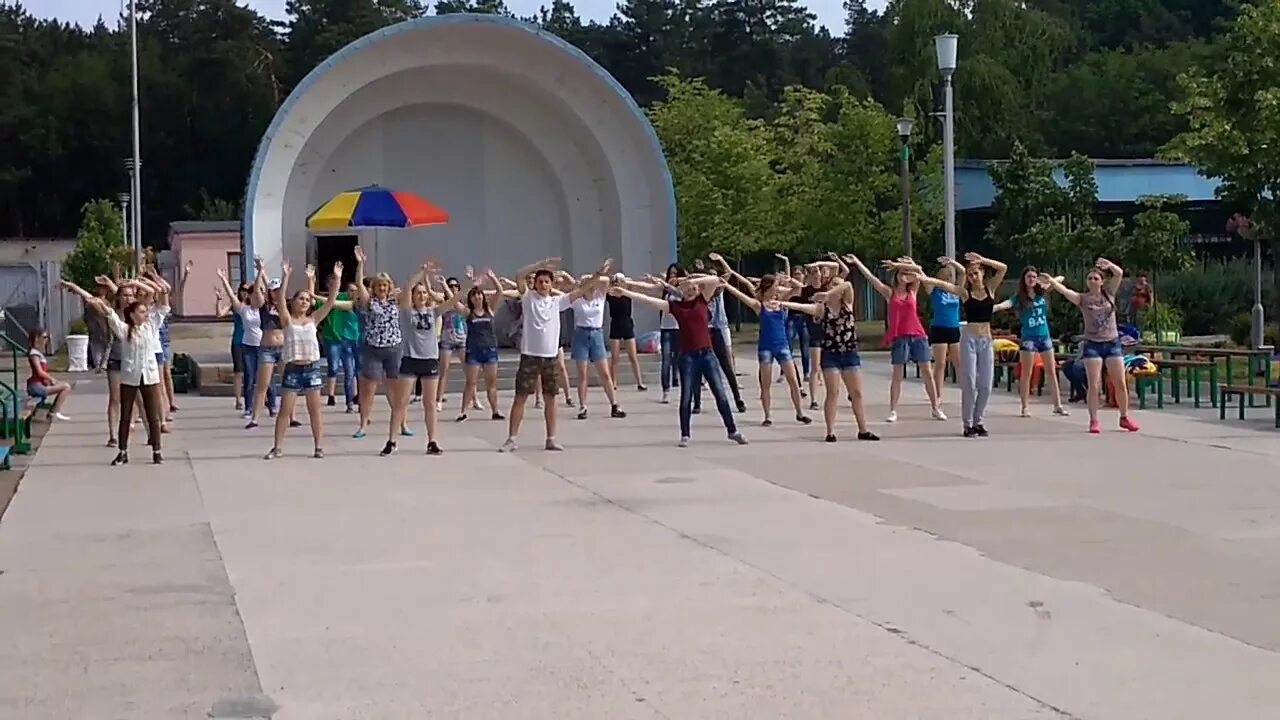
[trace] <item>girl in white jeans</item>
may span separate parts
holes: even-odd
[[[959,378],[962,394],[962,411],[963,433],[965,437],[985,437],[989,434],[983,423],[984,415],[994,380],[994,356],[992,343],[991,322],[995,301],[991,288],[998,288],[1005,278],[1007,265],[969,252],[964,257],[968,265],[962,266],[952,258],[940,257],[938,261],[957,270],[965,280],[957,285],[921,275],[921,282],[926,285],[940,288],[960,297],[966,322],[961,332]],[[988,280],[985,273],[988,268],[992,270],[992,277]]]

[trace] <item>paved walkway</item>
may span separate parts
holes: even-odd
[[[380,437],[350,440],[351,418],[328,410],[327,460],[311,460],[305,428],[294,431],[284,459],[266,464],[267,431],[245,432],[226,399],[187,397],[167,446],[168,464],[108,468],[100,396],[80,395],[68,409],[75,420],[53,427],[0,528],[0,717],[62,719],[252,717],[334,720],[420,718],[502,719],[763,718],[1242,720],[1280,716],[1280,439],[1267,420],[1219,423],[1214,413],[1145,412],[1143,433],[1086,435],[1083,416],[1016,418],[1016,399],[996,391],[986,441],[958,438],[959,423],[928,421],[919,385],[911,385],[902,423],[875,425],[884,442],[823,444],[820,427],[799,427],[780,411],[775,428],[758,428],[758,411],[743,415],[749,447],[726,443],[714,413],[695,417],[694,446],[675,449],[675,407],[627,392],[625,420],[608,420],[601,396],[586,423],[562,413],[564,453],[542,452],[539,418],[531,416],[519,455],[497,454],[506,426],[486,421],[443,425],[444,457],[423,457],[420,437],[403,441],[400,455],[379,459]],[[885,380],[879,358],[868,360],[867,382],[873,417],[884,417]]]

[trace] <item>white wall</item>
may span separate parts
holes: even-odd
[[[404,231],[362,231],[362,244],[371,249],[376,268],[403,277],[427,255],[439,259],[454,275],[469,263],[507,273],[540,256],[559,255],[573,271],[586,272],[607,255],[617,258],[627,273],[658,271],[674,256],[675,206],[668,172],[651,129],[630,100],[598,67],[556,39],[511,20],[489,16],[440,16],[401,23],[355,43],[318,68],[285,103],[263,142],[250,179],[246,243],[273,268],[286,256],[296,264],[304,262],[308,235],[303,225],[306,215],[339,191],[374,183],[418,192],[452,213],[449,225]]]

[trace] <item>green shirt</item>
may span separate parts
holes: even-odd
[[[358,316],[353,310],[342,310],[335,307],[324,320],[321,330],[322,339],[328,341],[358,341],[360,337],[360,328]],[[348,301],[350,298],[348,293],[342,292],[337,295],[337,301]],[[315,308],[323,307],[324,301],[316,300]]]

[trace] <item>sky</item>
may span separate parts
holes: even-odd
[[[87,26],[92,26],[100,15],[110,25],[126,6],[128,0],[21,0],[24,7],[36,17],[55,18]],[[834,34],[841,34],[843,30],[844,13],[841,0],[810,0],[806,3],[817,16],[819,24],[824,25]],[[606,20],[614,13],[616,0],[577,0],[573,3],[583,19]],[[241,2],[274,19],[283,19],[285,0],[241,0]],[[533,15],[541,4],[550,4],[549,0],[507,0],[508,7],[518,16]],[[874,8],[883,7],[883,0],[873,0],[867,4]]]

